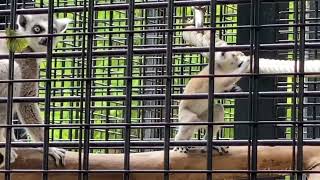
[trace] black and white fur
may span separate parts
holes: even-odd
[[[48,14],[43,15],[18,15],[17,22],[18,28],[16,31],[18,35],[33,35],[35,34],[42,35],[48,34]],[[24,124],[43,124],[43,119],[40,115],[40,109],[38,103],[28,102],[22,103],[13,103],[13,112],[18,114],[19,121]],[[27,58],[25,59],[15,59],[14,64],[14,79],[39,79],[39,60],[32,58]],[[38,82],[22,82],[20,83],[14,83],[13,97],[38,97]],[[41,37],[32,37],[26,38],[29,46],[22,52],[47,52],[47,44],[48,40],[46,36]],[[43,127],[33,127],[31,128],[26,128],[28,133],[33,141],[44,142],[44,134]],[[53,24],[53,29],[54,33],[64,33],[66,30],[70,21],[69,19],[54,19]],[[0,62],[0,80],[9,80],[9,60],[3,58]],[[49,154],[55,158],[57,166],[63,161],[65,150],[51,147],[49,150]],[[0,103],[0,124],[6,124],[7,118],[7,103]],[[8,97],[8,83],[0,83],[0,97]],[[6,43],[6,39],[0,39],[0,54],[8,54],[9,52]],[[6,128],[0,128],[0,142],[6,142]],[[11,162],[14,162],[17,156],[15,149],[11,149]],[[0,148],[0,154],[5,157],[5,148]],[[56,38],[53,38],[53,48],[56,43]],[[4,167],[4,161],[1,162],[0,167]],[[1,34],[1,36],[5,36],[5,34]],[[15,138],[13,134],[13,141]]]

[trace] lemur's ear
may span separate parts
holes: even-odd
[[[66,18],[63,18],[55,20],[57,21],[57,25],[58,33],[63,33],[67,30],[68,26],[68,24],[73,20]]]
[[[25,28],[26,28],[26,24],[27,24],[29,19],[28,15],[18,15],[17,19],[17,23],[20,27]]]

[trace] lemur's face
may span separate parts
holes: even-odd
[[[48,36],[44,36],[48,34],[49,27],[48,26],[48,15],[46,14],[43,14],[39,15],[19,15],[17,21],[18,28],[17,31],[20,35],[45,35],[41,37],[34,37],[26,38],[28,41],[29,45],[34,51],[39,52],[46,52],[47,50]],[[66,31],[67,27],[70,22],[70,20],[65,18],[61,19],[55,19],[54,17],[53,24],[53,33],[62,33]],[[54,36],[53,41],[53,46],[54,48],[56,42],[56,38]]]
[[[244,62],[246,60],[245,56],[246,57],[242,52],[238,51],[230,51],[226,52],[220,52],[219,57],[219,59],[215,62],[218,63],[221,68],[225,71],[232,71],[237,69],[241,67],[241,66]]]

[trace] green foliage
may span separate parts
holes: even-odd
[[[24,38],[7,38],[7,46],[9,51],[12,52],[22,52],[28,45],[28,43],[26,39]],[[16,36],[16,31],[11,29],[7,28],[5,32],[7,36],[11,36],[12,37]]]
[[[92,59],[93,63],[93,72],[95,80],[91,82],[93,87],[92,96],[102,97],[105,96],[121,96],[125,95],[126,80],[120,78],[125,78],[126,63],[126,55],[122,56],[115,56],[95,57]],[[127,47],[127,11],[125,10],[113,10],[111,11],[97,11],[95,15],[95,25],[94,48],[100,51],[105,51],[121,49]],[[52,83],[53,91],[52,96],[63,96],[68,97],[81,95],[80,90],[81,86],[85,83],[80,80],[58,81],[66,78],[79,78],[87,72],[81,70],[83,64],[86,68],[86,62],[79,58],[70,58],[55,58],[52,67],[52,76],[55,80]],[[134,36],[134,44],[135,48],[142,48],[146,43],[145,36],[154,36],[153,44],[161,44],[165,43],[165,33],[157,32],[158,29],[163,30],[162,26],[153,25],[158,17],[154,19],[145,20],[145,16],[151,16],[146,9],[135,9]],[[90,120],[92,124],[117,123],[123,123],[124,117],[124,101],[111,100],[107,101],[94,101],[91,106],[92,115]],[[195,75],[202,69],[207,62],[206,59],[202,59],[199,54],[192,53],[190,54],[174,54],[173,59],[173,75]],[[53,110],[52,115],[55,124],[78,124],[83,118],[80,121],[80,115],[84,113],[79,111],[81,104],[73,102],[52,103]],[[119,128],[91,128],[91,140],[118,140],[123,138],[123,129]],[[225,16],[225,20],[220,18],[221,14],[231,14],[235,13],[237,5],[228,5],[222,9],[218,5],[217,12],[217,22],[225,21],[233,23],[219,24],[216,25],[220,27],[231,27],[236,26],[237,16]],[[82,41],[88,41],[81,35],[65,36],[62,42],[58,43],[56,51],[63,52],[69,48],[77,48],[82,47]],[[132,101],[131,123],[139,123],[143,121],[145,112],[160,113],[156,110],[142,109],[146,104],[141,101]],[[191,7],[177,7],[175,10],[175,29],[180,29],[184,28],[187,19],[191,18],[193,13]],[[87,30],[82,28],[87,24],[82,24],[84,13],[59,13],[57,17],[62,18],[67,17],[74,20],[74,29],[70,28],[68,31],[75,33],[85,33]],[[53,139],[76,140],[81,132],[78,128],[71,129],[54,129],[52,135]],[[132,60],[133,62],[133,77],[143,76],[142,69],[147,58],[156,59],[162,55],[146,56],[134,55]],[[140,95],[142,87],[146,81],[138,78],[132,79],[132,91],[133,95]],[[172,90],[174,94],[180,91],[181,87],[187,83],[190,78],[174,78]],[[223,38],[229,43],[236,43],[236,38],[229,36],[237,33],[237,29],[228,29],[223,31],[218,29],[217,34],[228,34]],[[179,46],[183,43],[181,30],[174,32],[174,44]],[[225,113],[226,121],[233,121],[234,115],[234,108],[226,108]],[[68,0],[66,1],[55,1],[54,6],[75,6],[74,1]],[[233,138],[233,129],[227,128],[224,132],[223,136],[227,138]],[[41,64],[41,77],[45,77],[46,73],[46,64],[44,60]],[[132,127],[131,134],[133,138],[137,137],[141,131]],[[44,88],[46,83],[40,82],[40,96],[44,96],[45,92]],[[95,3],[102,4],[110,4],[111,0],[99,0]],[[234,100],[226,100],[223,102],[232,105],[234,104]],[[177,108],[172,111],[173,118],[177,117]],[[153,29],[154,27],[155,33],[147,33],[142,31]],[[112,3],[124,3],[127,1],[121,0],[116,0]],[[160,69],[161,64],[155,64],[156,69]],[[48,0],[44,0],[44,6],[48,6]],[[174,100],[173,105],[177,106],[178,101]],[[135,2],[144,2],[143,0]],[[150,67],[148,71],[153,70]],[[39,0],[35,0],[39,4]],[[151,79],[147,81],[155,81]],[[157,85],[161,86],[161,82]],[[206,22],[209,22],[207,17]]]

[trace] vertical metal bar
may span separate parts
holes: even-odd
[[[50,124],[50,115],[51,95],[51,80],[52,60],[53,42],[53,38],[52,36],[48,36],[47,49],[46,70],[46,79],[49,81],[46,81],[45,88],[45,105],[44,120],[44,125]],[[43,142],[44,140],[43,151],[43,169],[48,171],[48,162],[49,142],[49,127],[45,125],[44,129],[44,135]],[[54,0],[49,0],[48,19],[48,34],[53,34],[53,18],[54,4]],[[48,179],[48,173],[45,171],[43,173],[43,179],[46,180]]]
[[[249,78],[249,98],[248,96],[249,103],[248,108],[249,106],[249,123],[250,121],[249,128],[249,134],[248,141],[249,139],[248,154],[248,163],[248,167],[249,167],[251,171],[253,170],[253,159],[252,161],[253,155],[253,143],[252,141],[253,137],[252,132],[253,134],[253,111],[252,107],[253,97],[253,93],[252,95],[253,90],[254,82],[253,84],[254,79],[252,74]],[[254,54],[254,28],[253,30],[254,22],[254,17],[255,13],[254,6],[255,1],[253,0],[251,0],[250,7],[250,40],[249,38],[250,46],[250,51],[249,49],[250,55],[250,63],[252,66],[254,59],[252,59],[252,55]],[[252,172],[249,173],[249,178],[250,180],[254,179],[253,176],[254,176]],[[253,70],[251,65],[250,72],[250,73],[254,74],[254,68]]]
[[[90,135],[91,113],[91,93],[92,89],[91,85],[92,81],[91,79],[92,77],[92,62],[93,54],[92,56],[93,47],[94,17],[94,2],[96,1],[89,0],[88,3],[88,21],[87,25],[88,30],[86,31],[88,32],[87,49],[86,74],[85,95],[85,116],[84,135],[84,139],[83,168],[84,172],[83,177],[84,180],[88,180],[89,179],[88,175],[89,163],[89,153],[90,149],[89,145],[90,141]]]
[[[315,18],[319,18],[319,2],[317,1],[315,1],[314,4],[310,5],[314,7],[315,14]],[[312,111],[312,115],[313,119],[311,120],[316,120],[317,116],[317,105],[313,105]],[[312,127],[312,138],[315,139],[317,138],[317,133],[319,132],[319,128],[317,127]],[[315,34],[313,38],[316,39],[318,39],[319,35],[319,28],[320,27],[316,26],[314,28],[314,34]],[[316,48],[314,51],[314,59],[318,59],[318,51]],[[315,83],[313,86],[313,90],[317,90],[317,87],[318,83]],[[313,98],[313,103],[317,104],[316,103],[318,98]],[[319,78],[314,78],[314,81],[319,81]]]
[[[250,175],[250,179],[255,180],[257,179],[257,130],[258,120],[256,114],[257,114],[258,106],[258,88],[257,90],[258,82],[258,76],[254,76],[259,73],[259,32],[257,32],[260,30],[255,27],[259,25],[260,5],[260,0],[251,0],[251,21],[250,26],[251,24],[250,33],[250,54],[254,54],[254,60],[253,58],[254,64],[253,74],[250,78],[250,97],[249,95],[250,103],[250,122],[252,122],[251,127],[250,142],[251,140],[251,158],[250,169],[253,171]],[[252,58],[250,58],[251,60],[252,62]]]
[[[215,77],[211,76],[209,78],[208,87],[209,85],[208,92],[208,123],[207,134],[207,170],[212,171],[213,165],[213,159],[212,154],[213,142],[212,144],[213,136],[213,125],[210,123],[213,123],[214,111],[213,112],[214,105],[213,107],[214,99],[214,78]],[[216,32],[216,0],[211,0],[210,3],[210,12],[211,10],[210,19],[210,25],[212,28],[210,31],[210,42],[215,42]],[[210,43],[209,51],[209,75],[213,75],[214,75],[215,71],[215,43]],[[207,180],[211,180],[213,179],[212,172],[208,172],[207,175]]]
[[[303,172],[303,124],[304,96],[304,69],[305,49],[305,17],[306,13],[305,8],[305,0],[300,0],[300,21],[301,27],[300,25],[300,30],[299,45],[300,43],[299,52],[299,73],[299,90],[298,94],[299,98],[298,109],[298,136],[297,141],[298,139],[297,146],[297,171],[298,169],[297,178],[298,180],[302,180],[303,175],[302,170]]]
[[[125,139],[124,156],[124,170],[127,170],[125,171],[123,179],[125,180],[129,180],[130,178],[130,143],[131,125],[127,125],[131,123],[132,97],[132,80],[130,77],[132,77],[132,63],[133,59],[134,31],[134,8],[135,2],[131,0],[126,0],[129,4],[128,15],[128,19],[127,21],[128,25],[127,44],[127,52],[126,63],[127,61],[126,68],[126,77],[128,77],[126,81],[126,87],[125,116],[125,123],[127,123],[126,127],[125,125],[124,141]]]
[[[12,125],[13,111],[13,92],[14,84],[11,80],[15,79],[14,78],[14,52],[10,52],[9,55],[9,72],[8,76],[9,81],[8,86],[8,91],[7,100],[8,98],[7,105],[7,125]],[[5,170],[10,170],[11,152],[11,148],[12,130],[12,126],[11,128],[10,126],[6,128],[6,135],[5,158]],[[12,0],[11,2],[10,25],[11,26],[9,26],[11,30],[15,30],[16,9],[17,4],[16,0]],[[11,178],[10,172],[5,172],[5,180],[10,180]]]
[[[296,114],[297,100],[297,72],[298,46],[298,28],[297,24],[299,23],[298,13],[299,14],[298,4],[298,0],[295,0],[294,3],[294,25],[293,29],[294,41],[293,59],[295,62],[294,72],[292,88],[293,92],[293,99],[291,120],[294,122],[298,121],[297,120]],[[296,168],[296,124],[293,124],[291,130],[291,137],[293,142],[292,151],[292,170],[295,170]],[[291,179],[293,180],[295,177],[295,173],[293,173]]]
[[[170,164],[169,160],[170,160],[169,154],[170,142],[170,133],[171,111],[171,102],[172,78],[172,58],[173,54],[172,50],[173,46],[173,42],[174,24],[174,0],[169,0],[168,3],[168,9],[167,13],[168,17],[167,28],[169,30],[167,34],[167,40],[166,67],[166,73],[167,79],[166,77],[165,104],[165,117],[164,138],[164,170],[169,170],[170,168]],[[169,180],[169,173],[165,171],[164,176],[164,180]]]
[[[108,57],[107,62],[107,66],[110,68],[107,68],[107,77],[111,77],[112,71],[112,67],[111,69],[112,63],[112,57]],[[114,19],[113,21],[114,16],[114,12],[112,11],[110,11],[109,20],[109,29],[107,29],[111,32],[113,31],[113,27]],[[110,87],[111,87],[112,80],[107,80],[107,87],[108,85],[107,91],[107,95],[111,95],[112,92]],[[109,49],[112,49],[113,40],[112,38],[112,34],[109,34],[108,37],[108,43]],[[108,123],[110,122],[110,118],[111,112],[109,108],[106,112],[106,123]],[[106,135],[105,139],[106,141],[109,140],[109,129],[106,129]],[[107,106],[111,106],[111,104],[109,100],[107,103]],[[113,0],[110,0],[110,4],[113,4]],[[106,150],[107,152],[109,151],[107,150]]]
[[[79,132],[79,137],[78,156],[79,158],[78,163],[79,161],[78,168],[79,170],[83,170],[84,165],[83,164],[82,154],[83,142],[83,127],[84,129],[83,122],[84,124],[83,120],[84,116],[83,112],[85,108],[83,103],[85,100],[84,96],[84,92],[85,80],[84,81],[85,75],[85,62],[86,42],[86,36],[84,33],[82,36],[82,52],[81,63],[81,74],[80,93],[80,105],[79,112],[80,110],[79,125],[80,123]],[[82,25],[82,31],[85,32],[86,32],[87,16],[87,0],[84,0],[83,3],[84,8],[83,11],[83,16],[82,21],[79,22],[79,26],[81,27]],[[83,173],[83,177],[80,171],[78,175],[78,180],[82,180],[84,175]],[[81,18],[81,14],[79,18],[80,20]]]

